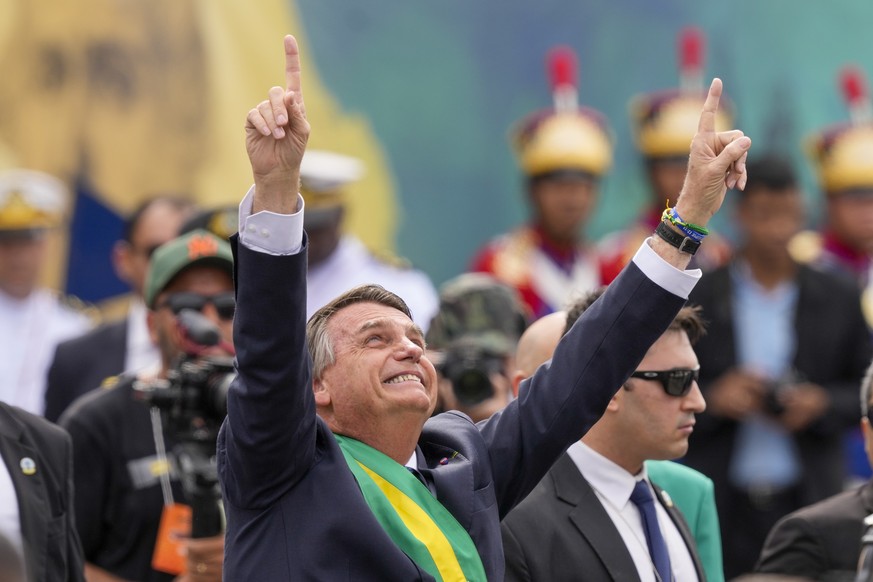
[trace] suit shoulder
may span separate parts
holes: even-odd
[[[824,525],[822,524],[847,522],[856,523],[860,527],[867,513],[862,497],[863,490],[872,486],[868,484],[862,487],[843,492],[798,510],[786,516],[780,522],[803,522]]]
[[[17,421],[32,435],[36,436],[50,444],[61,445],[70,441],[70,436],[66,430],[40,416],[31,413],[15,406],[0,402],[0,406],[6,413]]]
[[[77,353],[90,347],[97,346],[106,342],[115,340],[117,335],[124,334],[127,324],[126,320],[118,320],[120,321],[105,322],[90,330],[83,334],[64,341],[59,344],[57,350],[64,353]]]
[[[861,295],[857,282],[846,274],[837,271],[821,269],[811,265],[800,265],[800,275],[802,283],[809,288],[822,292],[829,296],[837,292],[853,296]]]
[[[59,420],[61,426],[71,429],[76,426],[95,427],[101,423],[124,417],[130,406],[135,405],[146,409],[145,405],[134,401],[131,393],[134,380],[132,377],[123,376],[116,378],[115,382],[103,385],[98,389],[91,390],[78,398],[68,407]]]

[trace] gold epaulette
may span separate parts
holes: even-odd
[[[795,235],[788,243],[788,250],[793,259],[799,263],[804,264],[809,264],[815,262],[821,255],[823,247],[823,242],[821,234],[815,231],[805,230]]]
[[[81,299],[76,296],[56,292],[55,295],[57,300],[60,305],[78,313],[85,315],[96,325],[102,321],[100,310],[94,305]]]

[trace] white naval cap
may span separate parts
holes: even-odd
[[[19,232],[23,234],[36,232],[61,225],[70,200],[70,193],[66,186],[60,179],[39,171],[19,169],[0,170],[0,231],[12,234]]]
[[[303,189],[312,194],[316,195],[320,193],[332,194],[344,185],[361,179],[364,174],[364,165],[360,160],[349,156],[321,150],[307,150],[302,160],[300,171],[300,177]]]

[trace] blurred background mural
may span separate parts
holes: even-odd
[[[840,68],[851,62],[873,75],[873,42],[870,38],[873,4],[857,0],[802,4],[786,0],[710,2],[652,0],[538,1],[496,0],[425,2],[322,0],[151,0],[142,3],[129,0],[0,0],[0,167],[29,167],[53,173],[67,181],[76,194],[71,227],[56,240],[57,260],[47,282],[94,303],[126,290],[111,272],[110,245],[120,235],[121,217],[149,195],[169,192],[190,194],[204,205],[237,202],[251,183],[243,142],[245,112],[283,79],[282,35],[290,31],[301,39],[308,111],[313,127],[312,146],[357,156],[367,164],[367,177],[352,190],[349,227],[373,249],[397,252],[439,283],[464,270],[474,250],[489,238],[524,220],[526,211],[520,181],[505,135],[514,122],[530,111],[551,104],[543,63],[550,46],[567,43],[579,53],[581,103],[604,112],[611,122],[617,151],[590,234],[596,238],[631,221],[646,199],[642,170],[634,150],[627,118],[627,102],[634,94],[677,85],[676,33],[688,24],[700,27],[707,36],[707,76],[721,75],[736,109],[738,125],[754,138],[756,150],[776,149],[801,161],[813,225],[818,207],[816,185],[803,153],[803,137],[823,125],[848,119],[836,80]],[[719,226],[730,235],[729,213],[721,214]]]

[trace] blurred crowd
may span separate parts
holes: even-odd
[[[210,452],[225,409],[226,382],[233,373],[234,258],[227,241],[239,228],[237,207],[201,208],[185,196],[156,194],[128,216],[110,260],[131,293],[109,313],[38,284],[50,256],[49,235],[63,226],[73,201],[65,184],[40,172],[18,169],[0,172],[0,435],[0,535],[0,557],[11,580],[80,579],[79,570],[90,580],[221,580],[223,546],[221,511],[191,538],[191,509],[218,505],[220,496]],[[873,511],[873,492],[865,450],[873,450],[869,413],[873,310],[873,124],[868,96],[862,94],[849,103],[852,121],[822,128],[810,148],[823,202],[818,231],[804,230],[809,218],[795,167],[777,152],[752,151],[746,188],[732,193],[734,242],[709,232],[692,262],[703,274],[688,303],[698,307],[680,327],[693,342],[700,369],[671,395],[685,399],[693,382],[700,386],[688,408],[694,419],[686,452],[665,448],[641,426],[623,446],[641,448],[651,482],[670,494],[690,527],[686,542],[694,546],[686,572],[700,560],[699,579],[728,580],[757,571],[818,579],[830,570],[851,578],[862,552],[863,518]],[[621,271],[662,220],[682,188],[689,151],[705,93],[701,58],[690,54],[676,89],[635,96],[631,108],[638,149],[648,177],[649,201],[623,229],[595,241],[585,235],[613,157],[608,119],[577,101],[573,54],[560,48],[550,56],[554,103],[517,122],[511,134],[530,212],[527,222],[469,252],[469,269],[436,289],[427,275],[398,258],[376,254],[344,228],[345,188],[367,171],[360,161],[335,152],[307,151],[302,163],[300,192],[306,205],[304,228],[308,242],[307,317],[350,287],[377,282],[406,300],[439,372],[439,411],[458,410],[479,422],[524,395],[525,379],[550,358],[559,337]],[[791,554],[816,543],[841,555],[807,560]],[[529,528],[521,514],[505,522],[504,540]],[[705,500],[691,502],[680,484],[702,482]],[[578,465],[599,449],[594,440],[568,456]],[[723,103],[715,122],[720,130],[732,127],[731,105]],[[828,516],[846,514],[845,521],[820,525],[815,518],[823,501]]]

